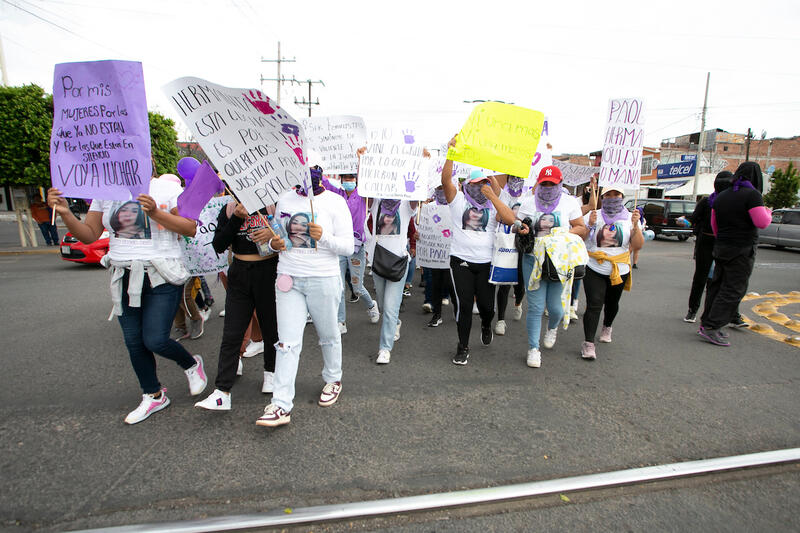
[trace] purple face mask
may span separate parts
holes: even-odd
[[[434,198],[435,202],[439,205],[447,205],[447,202],[445,193],[444,189],[435,189],[434,192]]]
[[[392,216],[396,214],[399,209],[402,200],[396,199],[382,199],[380,206],[380,213]]]
[[[611,198],[603,198],[602,200],[601,213],[606,224],[613,224],[614,222],[630,218],[630,214],[625,208],[623,204],[624,197],[615,197]]]
[[[562,192],[562,188],[560,185],[548,186],[544,186],[540,184],[536,189],[534,194],[537,211],[548,214],[554,211],[561,197]]]
[[[322,179],[323,175],[322,170],[318,167],[312,167],[310,170],[311,184],[313,189],[313,193],[315,196],[321,194],[325,191],[325,187],[322,183]],[[303,196],[307,196],[307,193],[301,185],[299,185],[294,189],[299,195]]]
[[[513,176],[510,176],[507,182],[506,189],[510,196],[517,198],[522,195],[524,180],[521,178]]]
[[[481,187],[485,184],[482,180],[481,182],[471,183],[465,183],[463,186],[464,195],[467,201],[474,207],[480,209],[485,209],[489,207],[490,201],[481,191]]]

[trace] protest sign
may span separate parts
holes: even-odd
[[[368,145],[367,152],[362,155],[358,174],[358,188],[361,197],[412,200],[427,200],[430,180],[430,159],[423,156],[423,150],[422,146],[375,143]]]
[[[549,144],[549,129],[548,120],[544,119],[541,137],[531,165],[531,170],[528,178],[533,180],[533,184],[537,179],[542,168],[552,165],[552,150]]]
[[[421,206],[420,224],[416,227],[419,234],[416,245],[416,258],[418,266],[430,268],[449,268],[450,247],[452,239],[451,228],[452,224],[448,205],[439,205],[433,202]]]
[[[195,276],[215,273],[226,270],[228,266],[227,253],[217,255],[212,245],[217,219],[221,209],[233,199],[229,196],[212,198],[200,212],[198,228],[194,237],[183,236],[180,240],[184,262],[191,275]]]
[[[541,112],[517,106],[495,102],[486,102],[476,106],[459,134],[456,146],[449,149],[447,157],[452,160],[490,169],[498,173],[503,173],[527,178],[531,171],[531,166],[543,128],[544,116]]]
[[[315,150],[319,153],[322,160],[321,166],[326,174],[356,174],[358,167],[358,157],[355,151],[366,145],[367,135],[366,127],[362,118],[354,116],[332,116],[328,117],[309,117],[300,120],[305,132],[308,148]]]
[[[590,182],[591,177],[600,171],[600,167],[578,165],[554,159],[552,164],[561,170],[564,185],[575,186]]]
[[[198,78],[186,77],[169,82],[163,89],[174,108],[219,171],[222,179],[250,213],[275,203],[281,194],[296,185],[310,182],[305,150],[305,136],[300,124],[266,95],[255,89],[227,88]]]
[[[372,125],[368,131],[368,142],[374,143],[415,144],[417,140],[415,130],[410,127],[398,127],[390,125]]]
[[[201,166],[197,169],[192,179],[177,200],[177,206],[179,215],[191,219],[196,220],[204,207],[213,196],[224,191],[224,186],[217,175],[213,170],[208,161],[204,161]]]
[[[54,114],[50,148],[51,183],[67,197],[112,200],[128,200],[148,191],[152,171],[150,133],[142,68],[140,61],[104,61],[64,63],[55,65],[53,93]]]
[[[644,103],[642,99],[630,98],[626,99],[610,99],[607,117],[607,123],[599,178],[598,182],[601,187],[609,185],[617,185],[630,189],[638,189],[641,177],[642,150],[644,139]]]

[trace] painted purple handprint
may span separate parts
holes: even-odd
[[[438,224],[443,219],[437,214],[435,214],[432,219],[434,222]]]
[[[296,136],[291,136],[287,142],[285,143],[289,148],[293,150],[302,166],[306,164],[304,157],[303,146],[303,141]]]
[[[413,131],[411,130],[402,130],[402,133],[404,137],[404,140],[405,144],[413,144],[415,139],[414,138]]]
[[[266,115],[271,115],[276,112],[276,109],[272,107],[270,98],[262,93],[258,90],[250,90],[249,93],[250,97],[246,94],[242,94],[257,110]]]
[[[298,127],[298,126],[292,124],[284,123],[280,125],[282,126],[282,132],[291,135],[298,136],[299,138],[300,131]]]
[[[404,176],[406,192],[413,193],[416,189],[416,183],[419,177],[415,172],[410,172]]]

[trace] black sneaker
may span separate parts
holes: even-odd
[[[359,301],[360,300],[360,296],[354,293],[351,293],[349,300],[350,303],[355,303]]]
[[[403,293],[402,293],[404,297],[410,297],[411,295],[411,287],[406,286],[403,290]]]
[[[469,357],[469,348],[466,346],[464,346],[459,343],[456,354],[452,360],[453,363],[457,365],[466,365]]]
[[[490,345],[493,339],[493,334],[491,326],[481,326],[481,341],[483,345]]]
[[[693,323],[697,322],[696,321],[696,311],[689,310],[684,318],[684,322]]]
[[[698,333],[700,336],[709,342],[716,345],[725,347],[730,346],[730,342],[721,334],[720,330],[711,329],[707,329],[702,326],[699,327]]]
[[[727,326],[739,329],[737,328],[744,328],[749,326],[749,324],[742,319],[740,315],[731,320]]]
[[[440,314],[434,314],[431,319],[427,325],[427,327],[437,327],[443,323],[443,322],[442,318]]]

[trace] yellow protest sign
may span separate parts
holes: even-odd
[[[485,102],[475,107],[458,136],[456,146],[450,148],[447,155],[448,159],[524,178],[529,175],[532,162],[538,146],[544,122],[544,113],[518,106],[496,102]]]

